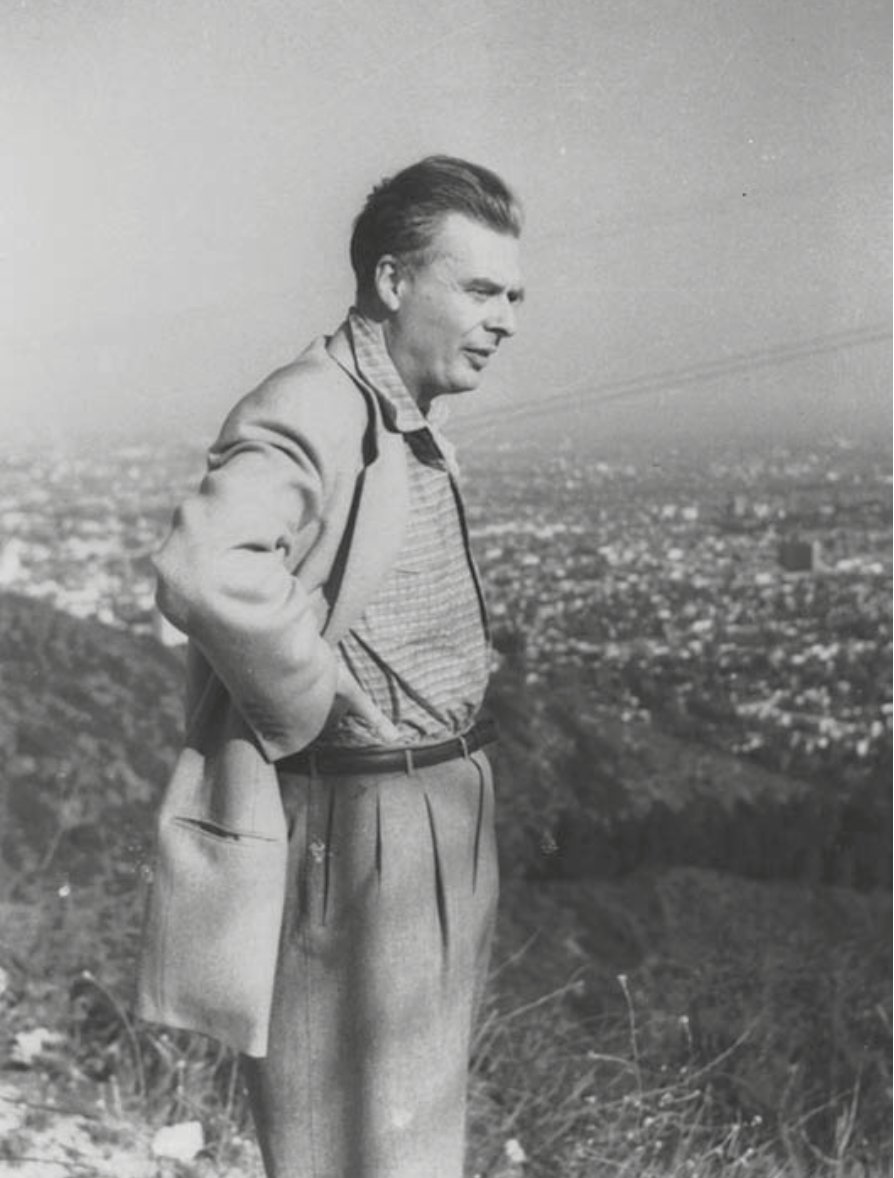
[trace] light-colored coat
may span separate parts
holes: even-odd
[[[186,741],[160,809],[156,857],[145,925],[136,1010],[142,1018],[208,1034],[249,1055],[265,1055],[285,889],[287,836],[274,760],[303,749],[319,733],[333,705],[337,672],[334,646],[356,620],[398,553],[408,514],[407,472],[402,437],[384,427],[376,394],[358,375],[347,330],[343,326],[331,339],[316,341],[292,364],[278,371],[233,409],[209,455],[209,470],[198,492],[178,509],[169,537],[157,558],[159,608],[189,636]]]

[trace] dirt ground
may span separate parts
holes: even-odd
[[[263,1172],[255,1145],[248,1141],[234,1140],[223,1163],[209,1150],[188,1161],[158,1155],[154,1128],[126,1117],[116,1117],[107,1110],[61,1103],[36,1076],[23,1072],[7,1072],[0,1081],[0,1177],[5,1178],[144,1178],[262,1178]]]

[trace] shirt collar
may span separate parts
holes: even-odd
[[[428,462],[438,455],[454,478],[460,478],[454,445],[440,432],[440,426],[447,419],[447,410],[438,400],[433,407],[428,418],[424,415],[408,391],[387,350],[381,326],[352,308],[349,312],[347,321],[358,373],[378,396],[385,422],[394,430],[404,435],[412,435],[424,430],[435,447],[435,454],[429,454]]]
[[[384,415],[390,426],[398,432],[406,433],[428,427],[428,422],[413,399],[396,369],[387,350],[381,326],[363,316],[353,307],[347,316],[358,372],[377,393],[381,401]]]

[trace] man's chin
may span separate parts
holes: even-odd
[[[456,376],[449,389],[445,391],[456,394],[473,391],[478,388],[483,376],[483,371],[472,370],[468,370]]]
[[[429,398],[424,398],[430,404],[437,398],[445,396],[455,396],[474,391],[480,383],[481,373],[464,373],[453,378],[448,382],[442,384],[430,394]]]

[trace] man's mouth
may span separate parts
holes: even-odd
[[[478,363],[483,367],[494,353],[495,349],[483,348],[466,348],[465,351],[473,361]]]

